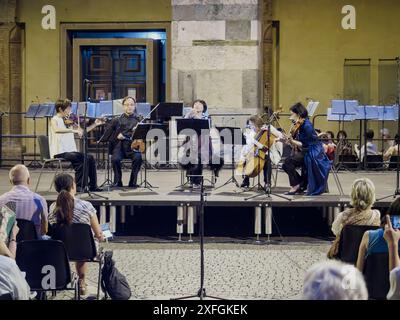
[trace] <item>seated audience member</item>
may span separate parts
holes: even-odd
[[[14,208],[12,208],[16,215],[16,219],[23,219],[32,221],[35,225],[38,237],[47,233],[47,221],[48,209],[46,200],[41,196],[29,190],[30,182],[30,175],[26,166],[22,165],[16,165],[9,171],[9,180],[13,186],[10,191],[0,196],[0,206],[5,205],[8,203],[13,203]]]
[[[8,243],[8,247],[5,242],[0,240],[0,255],[9,257],[15,260],[17,244],[16,239],[16,238],[19,231],[17,224],[15,224],[11,231],[10,238],[9,236]]]
[[[77,198],[75,198],[76,190],[76,185],[72,176],[68,174],[59,174],[55,179],[55,186],[56,190],[59,194],[55,203],[52,203],[49,209],[49,223],[53,226],[71,225],[73,223],[82,223],[90,225],[94,234],[95,240],[102,241],[104,240],[103,234],[96,214],[96,210],[91,203]],[[87,291],[87,286],[85,282],[85,278],[87,271],[87,263],[83,262],[76,262],[76,270],[79,277],[81,291],[81,295],[85,295]]]
[[[324,150],[329,160],[334,160],[335,156],[336,145],[335,144],[333,141],[334,137],[332,132],[330,131],[329,131],[322,133],[318,134],[319,139],[322,141]]]
[[[320,262],[312,266],[307,272],[304,279],[302,299],[307,300],[368,300],[368,293],[363,276],[353,265],[334,260]]]
[[[338,214],[332,225],[332,231],[336,237],[329,252],[328,257],[333,258],[337,256],[341,232],[344,226],[349,225],[361,225],[380,226],[380,214],[379,210],[372,210],[372,207],[375,201],[375,187],[372,181],[367,178],[360,178],[362,179],[357,179],[353,182],[351,190],[351,200],[350,204],[353,208],[349,208]]]
[[[370,129],[366,131],[367,149],[367,155],[375,155],[379,154],[377,150],[377,146],[373,142],[374,135],[374,131]],[[354,146],[357,157],[363,161],[363,160],[365,153],[365,145],[362,145],[361,150],[360,149],[357,143]]]
[[[353,153],[352,143],[347,140],[347,135],[346,131],[342,130],[339,130],[336,137],[337,143],[337,148],[340,156],[341,155],[352,155]]]
[[[399,155],[399,151],[400,137],[398,134],[396,134],[394,139],[394,143],[395,142],[393,146],[390,146],[384,154],[383,157],[385,161],[390,161],[391,156],[395,156]]]
[[[384,128],[380,130],[380,132],[381,136],[384,141],[384,145],[385,145],[385,143],[388,148],[394,145],[394,141],[391,136],[389,130],[386,128]]]
[[[365,259],[371,254],[376,253],[388,253],[389,251],[388,246],[384,238],[384,229],[386,222],[386,217],[382,218],[381,228],[374,230],[370,230],[364,233],[364,235],[360,244],[358,257],[357,264],[357,268],[362,272],[364,268]],[[392,202],[388,210],[387,215],[392,216],[399,215],[400,211],[400,198],[398,198],[393,202]]]
[[[15,300],[28,300],[30,295],[30,288],[15,261],[16,247],[16,237],[19,230],[15,224],[12,230],[8,246],[2,241],[0,241],[0,296],[5,296],[9,295],[10,299]]]
[[[384,238],[387,242],[389,253],[389,261],[390,283],[390,289],[387,296],[387,300],[400,300],[400,264],[399,249],[400,230],[393,228],[390,220],[390,216],[386,216],[386,222],[384,234]]]

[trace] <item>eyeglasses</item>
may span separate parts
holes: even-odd
[[[135,103],[125,103],[124,106],[135,106]]]

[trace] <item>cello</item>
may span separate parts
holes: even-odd
[[[245,157],[245,159],[239,162],[236,168],[236,173],[250,177],[256,177],[262,171],[265,163],[268,150],[275,142],[275,140],[279,138],[271,132],[265,127],[261,128],[254,138],[253,144],[250,150]]]

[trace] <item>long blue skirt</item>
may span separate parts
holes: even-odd
[[[308,149],[305,154],[304,157],[305,166],[307,171],[308,182],[307,191],[307,195],[319,195],[325,192],[329,173],[331,166],[331,161],[327,157],[324,151],[323,147],[321,143],[317,143],[315,144],[309,145]]]

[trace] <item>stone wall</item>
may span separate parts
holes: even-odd
[[[172,100],[183,101],[188,105],[195,99],[204,99],[208,104],[210,112],[218,112],[253,113],[261,106],[260,89],[260,33],[259,0],[172,0],[172,47],[171,94]]]
[[[22,78],[21,39],[22,39],[20,26],[15,23],[16,5],[16,0],[0,0],[0,110],[3,112],[21,112]],[[11,139],[3,139],[2,150],[2,154],[3,158],[19,158],[21,153],[21,140]],[[4,116],[2,120],[2,134],[17,133],[19,135],[22,131],[20,115],[13,115],[9,116]]]

